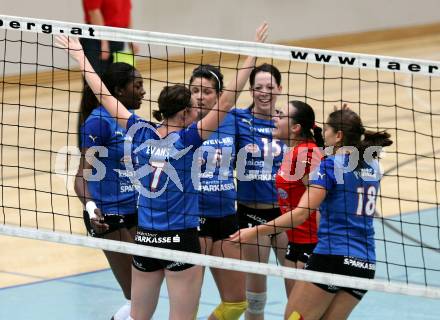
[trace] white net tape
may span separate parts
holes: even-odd
[[[390,293],[396,293],[415,296],[440,299],[440,288],[433,288],[417,285],[379,280],[372,280],[326,273],[284,267],[261,263],[205,255],[133,244],[116,241],[88,237],[64,233],[33,229],[31,228],[0,225],[0,233],[6,235],[73,245],[106,250],[135,255],[146,256],[159,259],[168,260],[177,260],[185,263],[245,272],[251,271],[252,273],[313,282],[337,286],[379,291]]]
[[[80,36],[85,38],[104,39],[113,41],[134,42],[155,45],[181,47],[193,49],[199,49],[260,57],[269,57],[274,59],[289,60],[338,66],[343,67],[351,67],[363,69],[368,69],[434,76],[440,76],[440,64],[436,61],[407,59],[383,56],[377,56],[326,50],[317,50],[298,47],[230,40],[155,32],[87,25],[75,23],[20,17],[0,15],[0,28],[19,31],[34,32],[56,35],[63,34]]]

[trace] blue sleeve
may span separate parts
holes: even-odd
[[[220,134],[224,134],[230,136],[235,136],[237,130],[235,113],[229,112],[224,119],[219,128],[218,131]]]
[[[230,112],[233,117],[234,124],[236,129],[236,135],[238,135],[238,136],[246,134],[246,132],[243,132],[243,127],[244,126],[240,125],[242,120],[245,119],[244,113],[245,109],[239,109],[235,108],[230,111]]]
[[[233,118],[237,117],[237,108],[235,107],[231,109],[230,110],[227,115],[228,116]]]
[[[129,118],[127,121],[126,130],[126,134],[131,138],[133,143],[142,143],[143,141],[143,136],[145,132],[145,131],[149,131],[153,130],[157,128],[157,125],[149,121],[144,119],[133,113]],[[142,127],[142,125],[132,132],[131,132],[130,128],[131,129],[133,125],[137,124],[138,123],[142,123],[146,125]]]
[[[137,115],[133,113],[127,121],[126,129],[129,130],[131,126],[138,122],[145,122],[150,124],[150,122],[143,119]]]
[[[88,148],[96,146],[102,146],[107,144],[107,142],[110,138],[112,133],[111,128],[109,122],[103,119],[92,117],[94,118],[88,118],[85,122],[81,127],[80,135],[81,139],[81,148]]]
[[[200,136],[199,132],[196,121],[195,123],[190,124],[190,126],[179,131],[180,138],[182,139],[185,148],[189,146],[195,147],[196,148],[202,145],[203,141],[201,137]]]
[[[222,125],[226,126],[232,124],[234,121],[234,115],[230,112],[228,112],[225,116],[221,124],[222,127]]]
[[[318,185],[323,187],[327,190],[333,189],[337,182],[335,177],[334,170],[334,162],[333,158],[327,157],[321,161],[320,166],[313,171],[310,175],[309,184],[312,185]]]
[[[147,120],[133,113],[132,113],[130,117],[127,121],[126,129],[129,130],[131,126],[132,126],[136,123],[141,122],[146,123],[150,125],[155,128],[157,128],[157,124],[153,122]]]

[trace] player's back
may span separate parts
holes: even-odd
[[[178,230],[197,227],[199,219],[198,194],[194,186],[191,168],[195,149],[200,146],[202,142],[195,123],[189,127],[173,132],[162,138],[158,134],[153,125],[139,118],[131,117],[127,124],[128,129],[137,123],[142,124],[134,137],[134,154],[137,164],[136,174],[141,183],[139,203],[139,226],[145,229],[162,231],[171,230]]]
[[[350,256],[375,261],[375,252],[373,219],[375,211],[376,196],[379,188],[380,174],[378,162],[374,161],[355,170],[346,170],[350,155],[337,155],[328,157],[322,161],[319,171],[315,172],[310,182],[311,186],[318,185],[327,188],[327,195],[320,208],[321,217],[318,235],[319,241],[314,253]]]

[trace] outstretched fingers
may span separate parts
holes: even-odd
[[[255,40],[257,42],[264,43],[266,40],[268,36],[268,32],[269,26],[267,22],[265,21],[256,29],[256,33]]]
[[[229,240],[233,242],[238,245],[245,244],[256,244],[257,242],[257,230],[254,226],[250,228],[244,228],[237,231],[233,234],[230,236]]]
[[[68,37],[64,35],[57,35],[55,38],[55,43],[56,47],[58,47],[66,50],[67,48],[68,50]]]
[[[240,230],[237,230],[235,233],[229,236],[229,240],[235,243],[236,244],[240,244]]]
[[[69,37],[65,35],[57,35],[55,38],[55,42],[56,46],[60,48],[65,50],[67,52],[74,58],[78,60],[80,58],[84,55],[82,46],[77,37]]]
[[[334,111],[343,110],[350,110],[350,108],[347,103],[343,103],[341,106],[335,105],[334,106]]]

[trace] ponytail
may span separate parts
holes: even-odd
[[[382,148],[390,145],[394,142],[390,138],[390,134],[384,131],[376,132],[365,130],[359,115],[350,109],[340,109],[332,112],[329,116],[327,123],[328,126],[332,127],[335,132],[342,131],[343,133],[343,137],[342,146],[352,146],[356,147],[359,153],[359,159],[357,168],[361,168],[374,159],[377,159]],[[370,151],[366,151],[371,147],[375,147]]]
[[[159,110],[153,110],[152,113],[153,117],[158,121],[160,122],[164,120],[164,118],[162,114]]]
[[[322,128],[316,126],[315,121],[315,114],[311,106],[305,102],[296,100],[289,101],[289,103],[294,109],[295,111],[291,113],[291,120],[301,125],[302,130],[301,131],[300,136],[305,139],[313,139],[318,147],[324,147],[324,142],[322,134]]]
[[[318,126],[314,125],[312,129],[313,131],[313,137],[317,146],[320,147],[324,147],[324,140],[322,134],[322,128]]]
[[[394,142],[390,139],[391,135],[385,131],[376,132],[370,131],[365,131],[363,134],[364,137],[360,141],[358,145],[356,146],[359,152],[359,156],[361,160],[359,163],[363,163],[368,162],[379,157],[379,151],[384,147],[389,146]],[[370,153],[366,154],[366,150],[371,147],[375,147],[379,149],[374,150]]]
[[[172,117],[179,112],[187,108],[192,107],[191,91],[183,85],[175,85],[171,86],[165,86],[162,90],[159,95],[158,102],[158,110],[153,111],[152,116],[159,121],[161,121]]]
[[[82,142],[81,128],[85,121],[96,107],[100,104],[95,95],[89,86],[84,81],[83,90],[83,94],[81,98],[79,116],[77,125],[78,139],[78,146],[81,148],[83,140]]]

